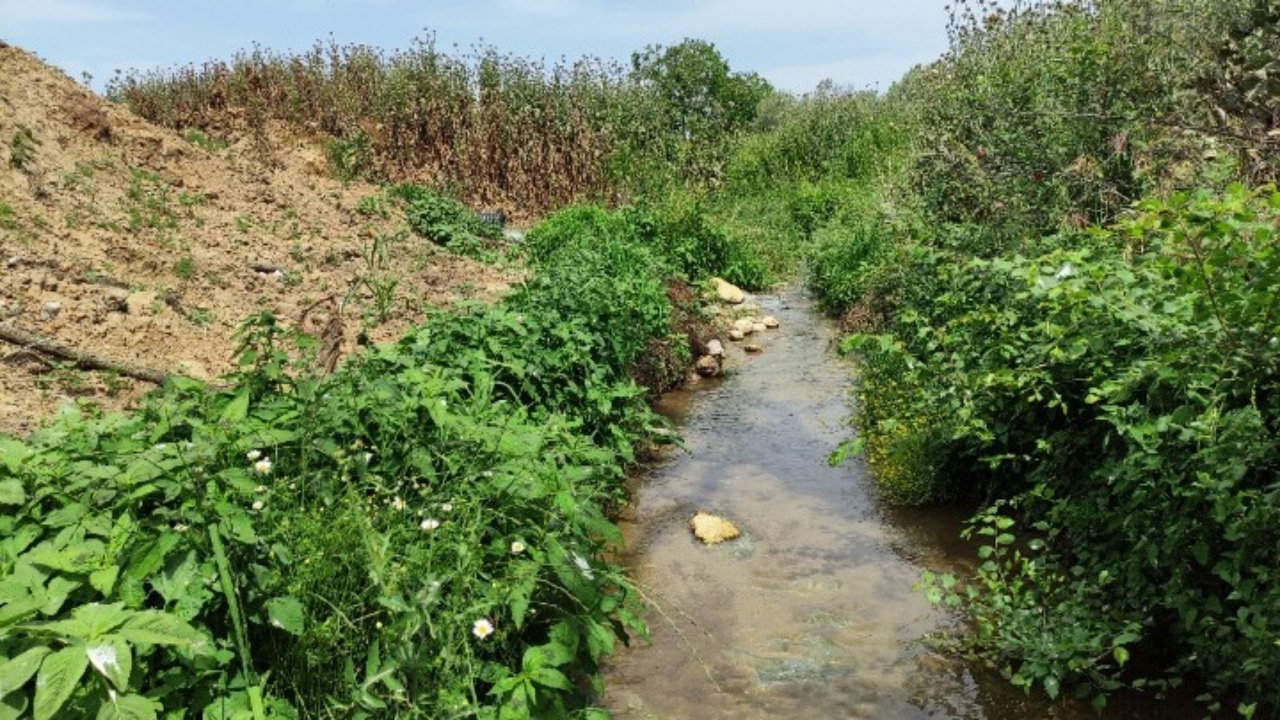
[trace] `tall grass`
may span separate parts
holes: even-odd
[[[152,121],[178,129],[191,128],[260,137],[270,144],[272,122],[311,133],[330,142],[330,158],[345,175],[422,182],[443,187],[473,203],[515,208],[536,214],[580,200],[614,201],[628,187],[623,172],[634,167],[660,123],[652,95],[630,80],[625,67],[591,57],[552,63],[503,54],[489,46],[478,46],[463,54],[447,54],[426,38],[407,50],[389,52],[362,45],[318,44],[299,54],[278,54],[256,47],[229,60],[125,75],[112,82],[107,94]]]

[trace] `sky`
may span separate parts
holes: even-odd
[[[465,52],[481,42],[502,52],[549,62],[591,56],[629,62],[632,53],[651,45],[671,46],[689,37],[713,43],[735,72],[757,72],[779,89],[799,94],[811,91],[825,78],[854,89],[886,90],[911,67],[934,60],[946,49],[944,0],[470,0],[463,2],[396,0],[0,0],[0,39],[29,51],[79,80],[88,72],[93,89],[101,91],[116,71],[163,69],[230,57],[255,46],[281,53],[306,50],[318,41],[370,45],[390,51],[411,48],[416,40],[433,37],[437,50]]]

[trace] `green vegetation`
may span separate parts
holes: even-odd
[[[40,143],[30,128],[25,126],[19,126],[9,142],[9,166],[18,170],[27,169],[30,164],[35,161],[38,147]]]
[[[1029,2],[1010,12],[982,2],[956,4],[948,54],[902,79],[845,137],[868,138],[895,126],[910,134],[885,146],[877,171],[853,189],[834,183],[829,160],[785,173],[761,162],[767,172],[792,178],[792,224],[808,236],[809,281],[825,306],[854,331],[843,347],[860,357],[858,435],[832,457],[863,452],[886,499],[910,505],[973,498],[988,503],[967,531],[983,543],[974,577],[927,576],[922,586],[931,598],[969,613],[973,631],[952,639],[964,650],[990,660],[1021,688],[1090,698],[1100,710],[1119,687],[1161,691],[1190,682],[1210,712],[1265,717],[1280,709],[1271,678],[1279,669],[1274,571],[1280,539],[1277,379],[1276,228],[1280,225],[1275,124],[1258,103],[1276,98],[1267,74],[1278,58],[1274,2]],[[780,144],[788,114],[774,130],[742,148]]]
[[[859,357],[857,434],[832,459],[863,452],[885,500],[912,505],[964,499],[985,503],[969,527],[982,563],[972,577],[926,576],[928,597],[968,613],[972,630],[950,642],[990,662],[1024,690],[1089,698],[1101,710],[1115,690],[1196,687],[1207,713],[1262,717],[1280,712],[1278,622],[1280,359],[1276,82],[1280,75],[1280,14],[1273,0],[1059,0],[999,5],[955,2],[948,52],[881,95],[825,84],[802,98],[775,93],[756,76],[733,72],[709,43],[693,40],[636,53],[628,70],[591,59],[548,67],[480,48],[461,58],[440,54],[429,41],[390,56],[365,47],[319,46],[299,56],[245,53],[226,63],[121,78],[111,92],[146,117],[179,128],[221,128],[239,116],[269,156],[268,122],[319,123],[336,177],[388,182],[356,208],[369,217],[403,211],[408,230],[370,242],[360,287],[385,319],[397,286],[385,269],[387,244],[420,238],[481,259],[522,256],[533,275],[501,303],[440,310],[396,345],[369,350],[331,377],[313,376],[269,317],[244,325],[243,370],[226,389],[177,384],[129,419],[65,417],[24,443],[6,439],[0,459],[5,557],[0,589],[0,671],[8,706],[95,712],[112,692],[130,707],[209,708],[208,715],[589,717],[599,661],[617,640],[638,633],[635,590],[606,558],[623,471],[657,423],[643,399],[683,372],[695,310],[678,299],[713,274],[754,289],[799,274],[851,334],[842,346]],[[178,217],[163,185],[139,174],[130,190],[131,224],[159,228]],[[515,247],[463,203],[546,215]]]

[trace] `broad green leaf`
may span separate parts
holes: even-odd
[[[271,626],[282,629],[295,636],[300,636],[305,630],[305,611],[300,601],[291,596],[285,596],[270,599],[265,604],[268,617],[268,621]]]
[[[89,660],[83,645],[74,644],[45,657],[37,676],[33,710],[35,720],[44,720],[54,717],[74,691],[89,664]]]
[[[530,672],[529,677],[533,682],[543,686],[565,691],[572,691],[572,685],[564,674],[559,670],[549,667],[541,667]]]
[[[15,692],[0,697],[0,720],[18,720],[24,716],[27,712],[29,704],[29,697],[27,693],[19,692]]]
[[[1052,700],[1056,700],[1060,691],[1060,684],[1057,677],[1052,675],[1044,678],[1042,682],[1043,687],[1046,693]]]
[[[113,700],[109,699],[100,706],[97,716],[97,720],[156,720],[158,711],[164,709],[161,704],[142,695],[131,694],[118,696]]]
[[[36,646],[26,651],[0,665],[0,698],[21,688],[36,672],[45,656],[51,652],[50,648],[43,646]]]
[[[118,633],[131,643],[158,645],[184,645],[201,643],[208,640],[200,631],[174,615],[158,611],[144,611],[134,614],[120,629]]]
[[[250,395],[249,390],[247,387],[240,390],[237,394],[224,408],[220,416],[220,421],[229,424],[234,425],[243,422],[247,416],[250,402]]]
[[[0,505],[21,506],[26,503],[26,495],[24,487],[22,483],[19,479],[14,478],[0,481]]]
[[[32,595],[10,602],[0,608],[0,631],[8,626],[24,620],[37,613],[45,602],[45,597],[41,595]]]
[[[1124,647],[1118,646],[1114,648],[1113,653],[1116,661],[1120,666],[1124,666],[1130,658],[1129,651]]]
[[[21,464],[31,453],[30,447],[15,438],[6,436],[0,436],[0,465],[12,473],[17,473]]]
[[[120,567],[116,565],[111,565],[105,568],[102,568],[90,574],[89,580],[90,585],[104,596],[110,596],[118,579],[120,571]]]
[[[122,693],[127,690],[129,678],[132,668],[132,652],[127,642],[119,635],[110,635],[89,643],[86,652],[90,662],[97,671],[109,680]]]

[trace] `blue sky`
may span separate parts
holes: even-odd
[[[279,52],[306,49],[319,40],[372,45],[389,50],[409,48],[415,39],[434,35],[437,48],[466,50],[481,40],[506,53],[550,61],[587,55],[628,61],[632,52],[651,44],[671,45],[689,37],[713,42],[735,71],[756,71],[781,89],[804,94],[825,78],[855,88],[886,89],[911,66],[934,59],[946,48],[944,0],[612,0],[472,0],[465,2],[389,0],[0,0],[0,39],[33,52],[78,79],[87,71],[99,91],[117,69],[153,69],[226,58],[255,44]]]

